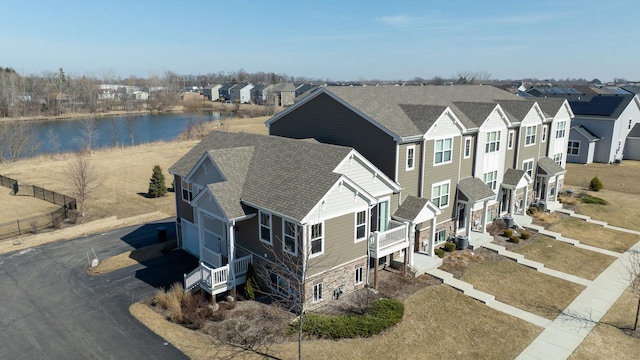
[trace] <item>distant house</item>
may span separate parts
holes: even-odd
[[[294,104],[295,99],[296,95],[296,90],[295,86],[291,83],[282,83],[274,85],[273,89],[270,90],[273,97],[275,98],[273,103],[277,106],[281,106],[286,107]]]
[[[594,158],[596,142],[600,140],[600,138],[591,133],[591,132],[581,125],[571,127],[567,149],[567,162],[587,164],[592,163]]]
[[[570,162],[590,163],[589,162],[611,163],[625,159],[632,159],[640,157],[640,153],[637,153],[635,147],[626,148],[627,138],[633,128],[640,120],[640,98],[634,94],[630,94],[626,93],[607,94],[543,93],[541,97],[549,97],[564,98],[568,100],[575,116],[572,123],[574,127],[570,133],[569,140],[572,146],[571,152],[583,155],[573,155],[566,158]],[[582,146],[593,147],[593,153],[587,149],[581,149]],[[577,126],[583,127],[578,130]]]
[[[232,101],[232,89],[233,89],[238,86],[238,84],[228,83],[226,84],[222,84],[222,86],[218,89],[219,95],[219,99],[225,101]]]
[[[213,84],[211,85],[207,85],[207,86],[203,88],[202,93],[206,98],[212,101],[218,101],[220,97],[219,90],[224,85],[220,84]]]
[[[636,160],[640,160],[640,121],[633,126],[633,127],[627,136],[625,147],[625,159]]]
[[[295,92],[295,97],[297,98],[306,93],[316,89],[320,86],[319,85],[307,84],[301,84],[296,87]]]
[[[201,264],[184,278],[187,291],[198,287],[214,295],[226,292],[245,282],[248,264],[254,264],[262,288],[286,298],[303,297],[305,308],[310,308],[336,300],[341,295],[366,286],[369,282],[368,263],[376,263],[373,277],[377,277],[378,260],[394,252],[407,254],[415,232],[404,222],[392,220],[389,205],[389,198],[402,189],[354,149],[310,141],[240,133],[227,133],[213,131],[168,170],[175,177],[178,245],[198,258]],[[298,286],[301,276],[305,276],[305,289]],[[426,203],[416,205],[419,211]],[[406,255],[401,261],[408,264]]]
[[[243,103],[249,103],[251,100],[251,90],[255,86],[252,84],[238,84],[238,85],[230,89],[230,99],[235,102],[236,101]]]
[[[258,105],[262,105],[266,104],[267,98],[267,91],[264,90],[268,87],[266,85],[262,84],[255,84],[250,93],[251,93],[251,102]]]

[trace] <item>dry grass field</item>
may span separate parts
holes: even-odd
[[[31,196],[11,195],[11,190],[4,187],[0,187],[0,223],[5,223],[40,215],[54,211],[60,208],[60,206],[36,198]]]
[[[556,318],[575,298],[584,288],[584,286],[544,274],[509,260],[491,261],[474,263],[466,271],[461,280],[471,283],[477,289],[494,295],[496,299],[516,307],[552,320]]]
[[[640,352],[640,338],[630,336],[624,333],[623,329],[627,329],[632,328],[637,304],[637,300],[631,293],[629,288],[605,315],[601,321],[591,332],[573,354],[569,359],[576,360],[584,360],[591,359],[595,360],[604,359],[610,359],[633,360],[638,359]]]
[[[587,279],[593,280],[617,258],[587,250],[540,235],[535,237],[532,242],[511,251],[524,255],[528,259],[543,263],[545,267],[567,273]]]
[[[540,333],[542,329],[527,322],[489,308],[445,285],[426,287],[411,296],[405,301],[405,315],[398,325],[378,336],[364,339],[349,339],[337,341],[327,340],[307,340],[303,342],[303,358],[308,359],[417,359],[432,358],[436,359],[455,358],[513,359]],[[201,334],[169,322],[145,305],[137,303],[130,308],[132,314],[160,336],[172,343],[192,359],[202,359],[221,358],[225,355],[233,354],[233,350]],[[289,359],[297,358],[297,342],[273,345],[270,353],[278,358]],[[257,359],[262,357],[256,355],[247,354],[233,358]]]
[[[559,218],[559,220],[548,227],[549,230],[563,234],[566,237],[578,240],[582,243],[593,246],[622,253],[634,244],[640,240],[640,236],[628,233],[605,228],[599,225],[590,223],[580,219],[574,218]],[[595,205],[599,207],[604,205]]]

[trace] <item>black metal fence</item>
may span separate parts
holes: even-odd
[[[0,186],[10,188],[15,196],[17,194],[31,196],[61,206],[61,208],[50,213],[0,224],[0,239],[4,239],[28,233],[36,233],[41,230],[49,228],[55,228],[66,219],[69,217],[69,211],[77,209],[76,199],[65,195],[33,185],[25,185],[19,184],[17,180],[0,175]]]

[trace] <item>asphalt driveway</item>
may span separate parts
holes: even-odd
[[[87,255],[95,252],[100,259],[157,242],[156,227],[165,225],[171,234],[175,230],[172,222],[159,223],[113,231],[108,233],[55,243],[0,256],[0,359],[187,359],[185,355],[149,330],[130,315],[128,308],[131,303],[152,296],[158,286],[168,287],[174,281],[182,281],[183,273],[195,268],[198,260],[181,251],[175,251],[151,261],[97,277],[88,275],[85,270],[88,264]]]

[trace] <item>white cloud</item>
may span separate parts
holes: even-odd
[[[410,16],[402,14],[398,15],[380,17],[378,20],[384,24],[390,26],[398,28],[410,28],[418,26],[422,26],[442,22],[441,18],[440,20],[441,13],[437,11],[432,11],[431,13],[421,16]]]

